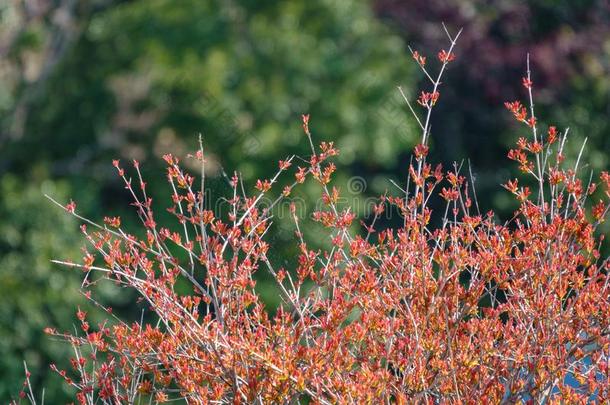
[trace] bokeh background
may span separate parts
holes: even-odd
[[[315,139],[334,141],[340,148],[338,185],[355,197],[379,195],[392,187],[389,180],[404,182],[411,149],[420,137],[396,86],[414,95],[423,80],[410,57],[408,44],[433,60],[446,41],[441,22],[454,32],[464,28],[432,123],[432,159],[446,164],[470,158],[481,209],[494,208],[507,217],[513,208],[510,196],[498,186],[514,174],[505,152],[518,136],[526,135],[505,110],[502,102],[524,96],[520,82],[528,52],[531,56],[538,120],[570,129],[569,158],[574,158],[585,136],[588,140],[583,174],[610,168],[610,2],[602,0],[534,0],[509,2],[500,0],[279,0],[0,0],[0,400],[10,399],[19,390],[23,377],[22,360],[27,360],[37,390],[45,389],[46,403],[63,403],[71,393],[47,367],[52,362],[64,366],[70,349],[41,333],[45,326],[71,330],[77,305],[97,316],[95,310],[79,293],[80,275],[50,264],[50,258],[79,259],[82,242],[77,223],[43,197],[44,192],[63,202],[73,197],[82,213],[97,220],[107,214],[122,215],[128,227],[135,226],[135,215],[129,215],[129,202],[110,162],[113,158],[141,160],[149,186],[162,208],[168,197],[160,157],[168,151],[182,157],[197,148],[197,134],[202,133],[209,154],[210,194],[219,197],[228,190],[222,172],[240,171],[248,184],[275,173],[277,160],[294,153],[306,156],[309,148],[302,135],[300,114],[309,113]],[[290,262],[294,256],[291,224],[279,217],[272,237],[276,261]],[[100,290],[100,298],[128,318],[140,316],[129,292],[107,286]],[[276,303],[274,292],[262,275],[258,287],[271,309]],[[299,196],[305,201],[318,196],[305,185]],[[360,214],[367,216],[366,204],[359,204]]]

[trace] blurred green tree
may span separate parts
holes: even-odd
[[[79,295],[80,274],[72,274],[51,263],[50,258],[68,255],[79,257],[80,236],[76,224],[72,218],[49,204],[42,196],[43,192],[54,194],[61,198],[66,198],[68,188],[65,182],[54,182],[47,180],[37,183],[33,181],[27,183],[14,175],[5,175],[0,180],[0,268],[0,397],[6,399],[15,394],[24,377],[23,360],[27,361],[35,382],[40,386],[46,387],[46,397],[51,400],[61,398],[62,388],[52,379],[38,377],[48,374],[49,362],[70,358],[69,347],[57,342],[53,342],[44,335],[43,328],[55,324],[59,330],[71,330],[76,306],[86,304],[85,299]]]
[[[389,165],[395,162],[397,150],[405,149],[413,140],[408,119],[397,97],[395,85],[408,83],[410,70],[403,42],[374,19],[366,3],[352,1],[239,2],[189,1],[178,4],[170,1],[154,0],[146,2],[130,2],[93,15],[82,35],[46,83],[44,94],[30,104],[24,128],[23,141],[15,144],[15,148],[26,148],[52,162],[59,174],[71,174],[107,155],[103,151],[145,161],[153,150],[158,155],[170,150],[180,153],[195,148],[197,133],[202,132],[223,165],[237,168],[249,179],[268,174],[272,166],[247,162],[244,156],[252,156],[261,161],[292,152],[308,153],[301,141],[300,113],[312,113],[312,125],[321,138],[335,139],[343,151],[343,162]],[[9,155],[12,167],[25,167],[30,160],[17,150]],[[31,148],[47,140],[45,148]],[[362,114],[363,109],[374,113]]]

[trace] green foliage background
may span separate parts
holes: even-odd
[[[42,196],[45,192],[62,202],[74,198],[81,213],[98,220],[104,215],[123,215],[128,228],[134,230],[135,218],[129,215],[129,200],[110,163],[112,159],[139,160],[160,210],[169,201],[159,158],[168,151],[182,157],[197,148],[197,135],[202,132],[209,154],[210,194],[217,198],[228,190],[222,173],[238,170],[250,186],[256,178],[269,178],[277,169],[277,160],[291,154],[309,155],[301,130],[301,113],[311,113],[311,126],[316,140],[333,140],[341,151],[337,184],[345,191],[350,176],[362,176],[367,182],[366,194],[377,195],[392,187],[388,180],[404,181],[411,147],[417,142],[418,134],[395,87],[401,85],[413,96],[424,79],[414,70],[406,45],[414,42],[433,61],[443,20],[454,30],[463,25],[478,47],[494,50],[493,44],[549,38],[562,31],[586,37],[589,28],[596,36],[595,47],[556,58],[567,67],[560,81],[546,81],[555,91],[541,91],[539,104],[541,119],[572,128],[577,137],[589,136],[593,146],[586,158],[592,169],[608,168],[608,106],[610,37],[597,1],[578,6],[560,1],[551,14],[544,0],[531,0],[520,5],[532,12],[527,31],[513,29],[523,24],[477,1],[469,8],[457,2],[415,1],[404,15],[404,3],[391,1],[325,0],[256,1],[234,0],[80,0],[72,2],[53,1],[26,19],[12,2],[0,3],[0,313],[0,399],[9,399],[19,391],[22,379],[22,360],[27,360],[39,392],[45,386],[47,403],[68,401],[70,392],[48,370],[49,362],[67,363],[68,348],[42,335],[45,326],[71,330],[77,304],[101,320],[101,316],[79,293],[81,275],[50,264],[50,258],[79,259],[82,240],[76,223]],[[497,185],[510,175],[504,151],[517,135],[499,101],[488,97],[482,79],[467,73],[478,70],[518,92],[522,65],[514,71],[495,73],[469,53],[467,39],[454,68],[449,71],[433,130],[433,154],[446,163],[472,156],[483,207],[511,208]],[[293,256],[292,226],[279,215],[273,239],[277,261],[290,262]],[[127,317],[137,318],[141,308],[131,306],[129,293],[106,287],[100,298]],[[260,285],[263,296],[272,307],[278,299],[262,278]],[[305,187],[300,197],[314,202],[317,195]],[[599,15],[594,19],[585,18],[585,12]]]

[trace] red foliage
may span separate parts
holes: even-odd
[[[171,211],[178,219],[175,231],[158,227],[145,187],[135,188],[115,161],[145,228],[145,239],[125,233],[118,218],[107,218],[108,226],[92,224],[82,232],[98,254],[94,261],[88,252],[83,265],[64,263],[137,290],[157,318],[153,323],[129,324],[114,318],[92,330],[83,311],[77,313],[84,335],[46,331],[69,341],[76,351],[71,378],[57,370],[78,392],[78,402],[132,403],[141,395],[161,402],[183,396],[190,404],[223,401],[268,403],[308,398],[315,403],[448,402],[524,402],[562,399],[566,402],[585,401],[593,395],[600,403],[610,400],[608,366],[610,346],[609,258],[601,259],[596,227],[608,215],[610,178],[605,172],[600,179],[603,200],[588,209],[588,191],[576,176],[578,168],[564,168],[562,150],[567,135],[550,126],[546,137],[539,132],[532,113],[518,101],[506,104],[518,120],[528,125],[532,140],[521,140],[509,155],[524,171],[526,187],[511,179],[504,187],[520,201],[513,220],[501,224],[492,212],[484,214],[473,208],[470,183],[457,167],[447,172],[426,162],[431,114],[446,65],[452,60],[456,37],[449,35],[451,48],[438,54],[442,66],[433,78],[419,53],[413,57],[431,80],[431,90],[423,93],[424,117],[415,116],[422,129],[422,140],[415,150],[416,161],[409,168],[409,183],[399,196],[383,196],[373,210],[375,215],[364,236],[353,231],[354,212],[338,206],[339,188],[328,189],[335,166],[328,160],[339,152],[330,143],[314,148],[307,115],[303,115],[303,128],[312,148],[308,166],[296,168],[296,180],[264,210],[260,204],[275,188],[279,174],[290,169],[293,156],[283,160],[274,178],[257,182],[254,196],[243,195],[237,175],[231,180],[230,214],[226,217],[204,209],[206,197],[173,156],[166,156],[168,180],[173,190]],[[319,183],[324,204],[313,216],[326,227],[331,249],[311,250],[305,241],[296,209],[291,210],[300,253],[288,269],[276,267],[265,236],[271,225],[271,210],[296,186],[309,178]],[[273,315],[263,307],[253,275],[262,268],[275,278],[283,303]],[[389,205],[402,216],[402,226],[375,231],[373,225]],[[175,287],[180,278],[191,284],[191,293],[178,293]],[[429,208],[433,197],[446,207],[438,215]],[[432,214],[442,219],[437,227],[431,225]],[[525,81],[531,103],[531,82],[528,75]],[[195,157],[204,166],[203,148]],[[135,164],[138,181],[144,183]]]

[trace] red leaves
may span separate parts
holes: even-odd
[[[418,51],[414,51],[412,54],[413,59],[422,67],[424,67],[426,63],[426,57],[423,56],[418,53]]]
[[[440,62],[444,63],[448,63],[452,61],[456,58],[455,54],[446,52],[443,48],[437,55]]]
[[[255,188],[260,191],[262,192],[266,192],[271,188],[271,184],[269,180],[263,180],[265,181],[257,180]]]
[[[322,152],[320,155],[321,160],[325,160],[329,157],[338,156],[339,152],[334,146],[334,142],[321,142],[320,145],[320,149]]]
[[[523,108],[520,101],[514,101],[512,102],[505,102],[504,104],[506,108],[514,114],[515,114],[523,109]]]
[[[202,222],[206,225],[208,225],[213,222],[214,218],[214,215],[212,211],[210,210],[203,210],[201,217]]]
[[[328,205],[335,204],[338,202],[339,198],[339,190],[335,187],[333,187],[331,193],[325,193],[322,195],[322,199],[324,203],[324,204]]]
[[[332,175],[336,169],[336,167],[332,162],[325,167],[321,173],[314,171],[314,178],[316,178],[321,184],[325,185],[329,183]]]
[[[548,130],[548,138],[547,142],[550,144],[552,144],[556,141],[557,137],[557,132],[556,127],[552,126],[550,126]]]
[[[528,187],[522,187],[516,194],[519,201],[521,202],[525,202],[531,193],[530,188]]]
[[[505,106],[508,110],[512,112],[516,120],[520,122],[527,122],[527,112],[526,108],[522,105],[520,101],[515,101],[511,102],[505,102]]]
[[[414,154],[416,158],[418,161],[426,157],[429,151],[429,147],[427,145],[419,144],[414,148]]]
[[[65,207],[66,211],[70,212],[68,213],[74,214],[75,212],[76,207],[76,203],[74,201],[70,200],[70,201]]]
[[[527,121],[527,125],[533,128],[534,127],[535,127],[537,120],[536,122],[536,118],[532,116]]]
[[[120,217],[104,217],[104,223],[114,228],[119,228],[121,224],[121,222]]]
[[[79,306],[77,313],[77,317],[81,322],[85,320],[86,314],[86,312],[82,311]]]
[[[517,192],[518,184],[518,180],[516,179],[512,180],[509,180],[503,187],[510,191],[511,193],[516,194]]]
[[[511,149],[507,155],[509,159],[517,161],[520,164],[519,167],[521,171],[527,173],[532,171],[533,167],[533,163],[528,160],[526,153],[521,150]]]
[[[178,163],[173,156],[174,155],[169,154],[165,154],[163,155],[163,159],[168,165],[172,166]]]
[[[552,167],[549,171],[549,183],[553,186],[554,186],[564,181],[566,177],[564,172],[556,169]]]
[[[119,218],[104,217],[105,226],[82,228],[100,263],[85,249],[82,265],[66,264],[85,270],[92,289],[102,278],[137,290],[155,322],[129,325],[112,319],[91,326],[80,307],[76,315],[81,324],[77,335],[61,334],[49,327],[44,332],[66,339],[78,352],[70,373],[53,368],[76,389],[79,402],[128,402],[148,395],[158,401],[185,400],[195,403],[210,401],[280,402],[286,398],[322,403],[347,402],[517,402],[526,386],[531,398],[568,399],[561,382],[570,374],[586,382],[588,393],[570,392],[571,402],[587,401],[591,391],[606,401],[610,385],[602,378],[609,339],[608,260],[601,259],[595,228],[608,214],[610,174],[602,172],[599,183],[581,183],[576,170],[563,167],[561,151],[550,148],[559,136],[555,127],[549,127],[546,137],[537,132],[536,123],[519,100],[505,105],[518,120],[532,126],[532,138],[521,137],[508,155],[526,175],[502,185],[516,197],[519,206],[513,218],[503,224],[490,212],[485,216],[475,213],[471,182],[458,163],[449,173],[426,162],[430,150],[425,137],[414,149],[415,162],[408,167],[407,182],[362,207],[347,207],[332,179],[336,166],[327,160],[339,153],[331,142],[313,148],[304,166],[294,169],[295,181],[276,189],[280,172],[291,170],[291,158],[280,161],[277,176],[257,181],[254,196],[243,195],[238,174],[233,175],[223,210],[205,209],[209,197],[192,186],[198,183],[180,168],[178,159],[166,154],[168,180],[172,187],[169,211],[176,223],[157,228],[150,198],[124,178],[143,226],[143,240],[114,229],[120,226]],[[281,255],[267,238],[273,231],[273,209],[310,175],[317,181],[321,198],[310,220],[296,198],[289,203],[296,239],[295,256],[276,268]],[[274,314],[265,308],[255,282],[256,272],[269,272],[283,303]],[[421,94],[419,103],[430,108],[439,97],[437,92]],[[312,220],[321,223],[315,234],[307,234],[300,222]],[[605,198],[589,208],[585,196],[593,193]],[[585,373],[577,363],[584,355],[591,359]],[[453,60],[453,54],[442,51],[438,57],[444,64]],[[308,114],[302,116],[303,128],[310,139]],[[387,227],[393,215],[400,215],[397,227]],[[413,58],[423,67],[426,59],[414,51]],[[372,218],[358,218],[356,212],[367,212]],[[270,204],[262,198],[277,196]],[[363,227],[355,232],[354,220]],[[94,301],[89,289],[84,294]]]
[[[299,183],[300,184],[304,182],[305,181],[305,177],[307,173],[308,172],[306,168],[299,167],[297,172],[295,174],[295,178],[298,184]]]
[[[123,177],[124,175],[124,171],[119,165],[119,160],[113,160],[112,164],[117,170],[120,177]]]
[[[419,104],[425,107],[430,108],[435,105],[440,95],[440,93],[436,91],[434,92],[426,92],[422,91],[417,101]]]
[[[308,114],[302,114],[302,123],[304,132],[308,135],[310,134],[309,127],[309,121],[310,115]]]
[[[451,189],[445,188],[443,187],[441,192],[440,195],[447,201],[453,201],[458,199],[459,195],[458,191],[455,189]]]
[[[607,208],[603,201],[600,200],[597,204],[593,206],[592,211],[593,216],[596,221],[600,221],[600,222],[604,220],[604,215],[606,212]]]

